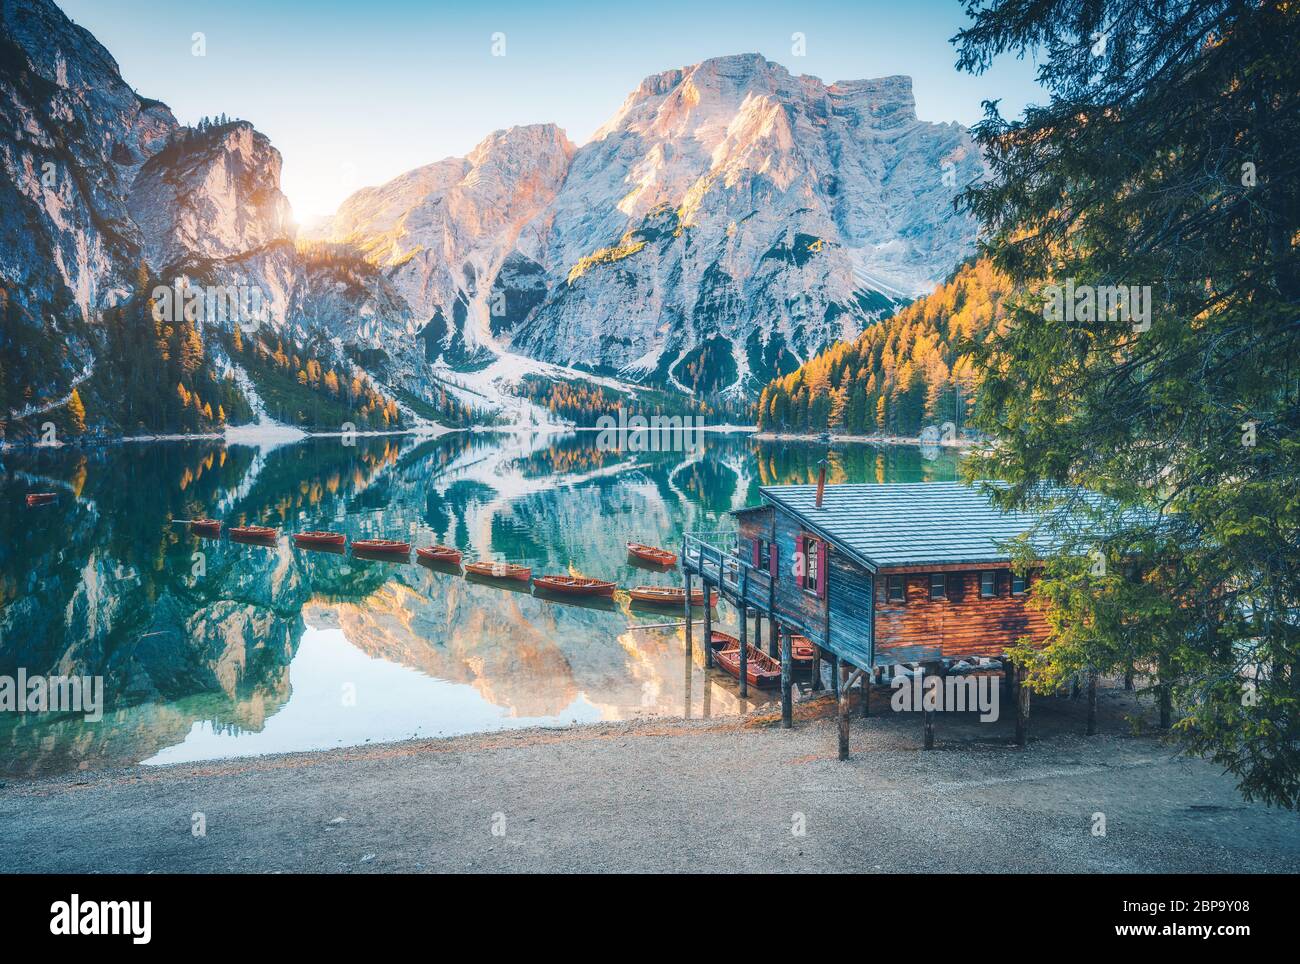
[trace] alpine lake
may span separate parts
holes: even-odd
[[[289,534],[309,530],[457,547],[465,559],[523,563],[541,574],[580,575],[615,581],[622,591],[637,585],[681,586],[680,570],[640,564],[626,552],[629,540],[679,551],[683,532],[728,530],[731,510],[760,502],[760,485],[815,482],[820,460],[827,458],[829,483],[946,481],[956,478],[959,454],[930,447],[758,440],[746,432],[633,433],[612,444],[593,431],[562,433],[458,432],[440,436],[315,437],[269,449],[202,439],[10,450],[0,455],[0,681],[37,677],[83,677],[103,687],[98,712],[0,711],[0,778],[19,779],[136,763],[163,764],[641,717],[699,717],[737,714],[774,698],[756,690],[742,703],[734,679],[687,656],[680,607],[639,606],[620,591],[612,600],[561,599],[534,593],[526,583],[468,577],[456,567],[357,558],[350,552],[296,548]],[[266,546],[199,537],[184,519],[276,527],[280,537]],[[735,628],[736,612],[720,603],[714,625]],[[54,503],[28,507],[25,495],[53,491]]]

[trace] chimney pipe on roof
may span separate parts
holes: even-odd
[[[823,459],[818,462],[819,469],[815,507],[819,509],[822,507],[825,488],[827,460]]]

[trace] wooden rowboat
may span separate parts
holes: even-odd
[[[296,545],[306,548],[323,547],[342,547],[347,539],[343,534],[324,531],[306,531],[293,534]]]
[[[791,634],[792,650],[792,661],[798,663],[806,663],[811,662],[815,655],[816,651],[814,644],[806,637]],[[738,649],[739,641],[735,636],[713,629],[710,646],[716,651],[720,649]],[[765,654],[766,658],[774,661],[779,669],[779,661]]]
[[[781,680],[780,663],[749,643],[746,648],[747,653],[746,678],[750,685],[760,688],[768,688],[778,686]],[[737,641],[736,647],[715,648],[714,659],[717,666],[734,677],[740,679],[740,649]]]
[[[189,527],[190,531],[199,536],[214,538],[219,537],[221,531],[222,525],[220,521],[209,519],[190,520]]]
[[[278,539],[278,530],[270,527],[260,526],[245,526],[241,527],[232,527],[227,530],[230,538],[234,541],[265,543],[269,541],[273,542]]]
[[[634,542],[628,542],[627,547],[629,554],[643,561],[660,566],[671,566],[676,564],[677,556],[673,553],[663,549]]]
[[[714,629],[711,634],[709,645],[715,652],[724,649],[738,649],[739,645],[739,639],[733,635]]]
[[[531,579],[531,568],[517,564],[484,561],[465,564],[465,571],[474,575],[496,579],[506,579],[527,582]]]
[[[791,657],[794,662],[805,663],[811,662],[816,654],[816,647],[807,637],[791,634]]]
[[[684,589],[673,587],[649,586],[638,586],[629,590],[629,595],[634,602],[682,606],[685,601],[685,593]],[[691,605],[701,607],[705,606],[705,598],[703,589],[694,589],[691,596]],[[716,591],[710,591],[710,606],[716,605],[718,596]]]
[[[351,544],[354,555],[381,557],[400,557],[409,558],[411,546],[409,542],[402,542],[393,540],[373,539],[371,540],[354,540]]]
[[[615,583],[596,579],[562,576],[541,576],[533,580],[534,587],[559,593],[587,596],[612,596],[617,588]]]
[[[33,507],[53,503],[57,497],[56,493],[48,492],[42,492],[40,493],[34,493],[26,495],[26,506]]]
[[[457,565],[461,562],[462,554],[459,550],[444,545],[434,545],[434,546],[418,548],[416,552],[418,559],[423,562],[432,563],[439,563],[451,565]]]

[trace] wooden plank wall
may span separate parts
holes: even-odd
[[[751,511],[738,516],[738,532],[740,539],[739,553],[748,560],[751,551],[752,540],[757,537],[770,542],[773,520],[773,509],[769,507],[762,510]]]
[[[998,570],[997,596],[988,600],[980,597],[979,571],[951,571],[946,574],[948,599],[931,601],[929,597],[930,572],[905,573],[905,603],[888,602],[888,570],[882,569],[876,579],[875,659],[877,663],[910,662],[941,657],[996,656],[1021,637],[1027,635],[1040,642],[1046,639],[1048,628],[1043,614],[1027,607],[1028,595],[1010,595],[1010,570]]]
[[[872,650],[872,576],[866,569],[834,550],[833,545],[829,551],[827,592],[831,608],[831,628],[830,649],[857,667],[871,666]],[[795,614],[820,636],[824,630],[826,601],[800,588],[792,570],[798,539],[805,531],[799,522],[787,513],[770,509],[760,512],[747,513],[739,517],[740,552],[748,559],[754,537],[770,541],[775,527],[779,558],[779,577],[777,583],[777,606],[781,611]]]
[[[813,592],[803,590],[794,573],[795,555],[798,550],[798,538],[808,532],[801,523],[786,511],[778,510],[775,514],[776,543],[779,547],[779,577],[776,587],[777,606],[781,611],[795,615],[814,631],[818,631],[824,626],[825,614],[825,602]]]
[[[837,552],[831,547],[827,587],[831,609],[830,636],[830,649],[856,667],[865,668],[872,665],[872,619],[873,575],[859,564]]]
[[[746,559],[750,558],[752,540],[756,537],[776,545],[778,553],[778,576],[776,582],[776,607],[782,612],[791,614],[804,621],[814,632],[822,633],[825,620],[825,602],[814,593],[802,589],[794,574],[793,567],[799,538],[806,531],[795,518],[786,512],[771,507],[766,511],[747,513],[739,517],[738,532],[741,540],[738,550]]]

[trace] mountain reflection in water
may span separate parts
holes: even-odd
[[[25,776],[136,762],[162,763],[354,745],[388,740],[647,716],[724,715],[742,710],[732,679],[686,663],[683,639],[679,611],[630,608],[623,596],[611,604],[577,606],[438,568],[296,549],[284,533],[311,529],[456,546],[471,559],[523,562],[537,573],[569,573],[615,580],[622,586],[678,583],[678,572],[638,566],[625,553],[629,539],[677,549],[683,531],[728,527],[728,510],[757,501],[759,485],[814,481],[825,446],[716,434],[672,444],[605,449],[591,431],[559,435],[458,433],[427,441],[406,437],[312,439],[268,451],[204,441],[7,452],[0,479],[0,673],[103,675],[107,708],[99,723],[74,715],[0,713],[0,775]],[[956,477],[956,457],[912,448],[841,445],[830,451],[830,482],[948,480]],[[278,527],[282,538],[269,547],[198,538],[174,520],[201,518]],[[60,494],[55,505],[27,509],[23,496],[39,489]],[[735,625],[735,613],[723,605],[718,625]]]

